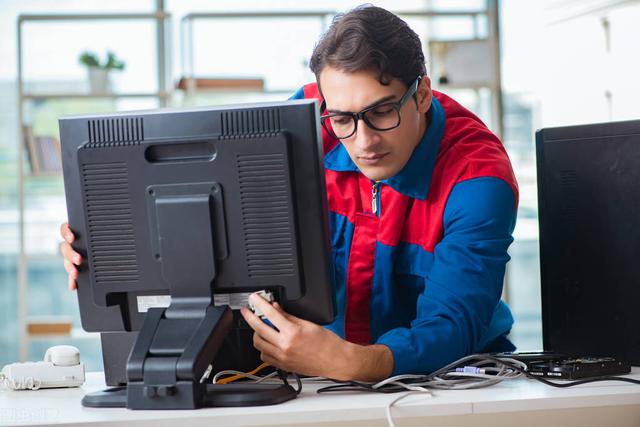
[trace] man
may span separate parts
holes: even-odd
[[[293,316],[253,295],[252,300],[276,328],[268,326],[246,308],[241,313],[255,331],[254,343],[264,361],[288,371],[343,380],[375,381],[401,373],[427,373],[467,354],[488,351],[506,351],[514,348],[506,337],[513,322],[509,309],[500,301],[507,254],[515,221],[518,195],[517,184],[504,147],[477,117],[447,96],[431,90],[419,38],[400,18],[381,8],[364,5],[336,18],[314,50],[310,65],[318,81],[299,90],[293,98],[315,98],[321,103],[326,177],[335,270],[338,313],[337,320],[325,328]],[[72,289],[81,259],[69,246],[74,236],[64,223],[62,250]]]

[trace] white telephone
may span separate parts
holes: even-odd
[[[60,345],[49,348],[46,352],[43,361],[37,362],[13,363],[5,366],[0,374],[0,378],[6,387],[17,390],[64,387],[79,387],[85,382],[85,369],[84,364],[80,362],[79,350],[75,347],[67,345]]]

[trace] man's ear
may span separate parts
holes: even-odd
[[[426,113],[430,109],[432,101],[433,94],[431,88],[431,79],[426,75],[422,77],[416,92],[417,108],[420,113]]]

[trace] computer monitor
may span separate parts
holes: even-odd
[[[543,349],[574,356],[611,356],[636,364],[640,363],[640,264],[638,258],[640,251],[640,120],[542,129],[536,135],[539,212],[543,341]]]
[[[77,238],[72,246],[87,260],[79,270],[78,295],[83,329],[96,332],[139,331],[127,364],[126,407],[142,409],[264,404],[291,399],[293,390],[263,386],[216,389],[199,382],[232,325],[231,307],[244,305],[250,292],[268,290],[288,313],[322,324],[333,321],[335,310],[318,107],[312,100],[188,109],[172,109],[60,118],[64,180],[69,223]],[[85,399],[87,405],[123,406],[122,394],[108,393],[95,400]]]

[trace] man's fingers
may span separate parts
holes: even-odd
[[[74,236],[70,229],[69,224],[65,222],[61,225],[60,229],[60,233],[63,239],[69,243],[72,243],[74,240]]]
[[[298,318],[286,312],[278,302],[273,302],[272,305],[279,313],[281,313],[284,318],[290,321],[295,322]]]
[[[267,363],[276,368],[282,368],[282,363],[279,356],[281,351],[275,346],[262,338],[259,334],[255,333],[253,341],[254,341],[254,346],[260,353],[260,357],[263,362]]]
[[[278,347],[277,347],[263,338],[260,334],[254,332],[253,341],[254,347],[262,353],[266,354],[275,359],[277,358],[279,351]]]
[[[62,242],[60,245],[60,251],[64,258],[64,259],[69,261],[76,265],[80,265],[82,262],[82,257],[78,253],[74,251],[70,244],[66,242]]]
[[[275,308],[268,302],[258,295],[254,293],[249,296],[249,299],[252,304],[262,312],[265,316],[278,330],[282,331],[286,326],[289,322],[283,313],[279,311]]]
[[[272,305],[277,311],[283,315],[286,320],[294,324],[298,324],[298,325],[303,323],[307,321],[305,320],[304,320],[288,313],[284,310],[280,304],[276,302],[273,302]]]
[[[279,333],[275,330],[266,324],[257,316],[253,313],[247,308],[244,307],[241,309],[241,313],[245,320],[249,325],[249,326],[266,340],[272,343],[277,343],[279,338]]]
[[[267,363],[272,366],[278,368],[282,368],[277,360],[268,354],[261,351],[260,358],[263,362]]]
[[[74,251],[70,243],[74,242],[74,235],[70,228],[68,223],[64,222],[60,227],[60,234],[64,241],[60,245],[60,251],[64,259],[64,267],[68,274],[68,286],[69,290],[76,290],[77,287],[76,280],[78,276],[78,272],[75,265],[80,265],[82,262],[82,257],[78,253]]]
[[[68,274],[68,284],[69,290],[75,290],[76,288],[76,281],[78,276],[78,272],[76,268],[71,262],[66,259],[64,261],[64,267]]]
[[[63,263],[65,269],[71,278],[72,273],[77,271],[75,267],[69,260],[65,259],[64,259]]]

